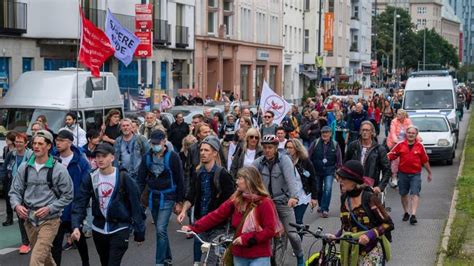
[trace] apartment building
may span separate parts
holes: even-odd
[[[409,11],[410,7],[410,0],[371,0],[373,6],[373,10],[377,9],[377,14],[384,12],[387,6],[391,6],[401,8],[407,11]]]
[[[470,0],[447,0],[448,4],[453,8],[456,15],[461,21],[462,26],[461,29],[461,34],[460,38],[462,45],[460,49],[460,58],[462,58],[463,64],[474,64],[474,38],[473,40],[474,32],[474,24],[471,22],[474,21],[474,2]]]
[[[141,0],[130,0],[125,2],[120,0],[97,1],[89,0],[64,1],[60,0],[37,1],[33,0],[6,0],[0,7],[0,87],[7,89],[23,72],[34,70],[57,70],[64,67],[76,67],[80,33],[80,18],[78,6],[82,6],[85,16],[98,27],[104,29],[106,11],[108,7],[122,25],[132,32],[135,32],[135,4],[140,4]],[[194,0],[149,0],[154,9],[154,32],[153,36],[154,52],[151,60],[152,82],[151,86],[156,89],[161,89],[174,96],[178,88],[188,88],[193,86],[193,79],[194,21]],[[127,67],[112,57],[103,66],[102,71],[111,71],[118,77],[119,85],[122,91],[134,96],[138,96],[138,63],[136,59]]]
[[[283,49],[282,42],[283,4],[282,0],[210,0],[206,1],[196,1],[195,77],[197,90],[202,97],[214,96],[218,85],[226,93],[234,92],[244,102],[253,103],[260,94],[264,79],[268,82],[271,88],[279,94],[282,94],[282,63]]]
[[[372,21],[372,5],[370,1],[358,0],[351,0],[350,29],[350,45],[349,74],[348,72],[350,82],[354,82],[356,81],[366,87],[370,87],[371,61],[371,51],[372,39],[371,35]]]
[[[324,26],[324,51],[325,53],[324,58],[325,76],[333,77],[337,80],[348,80],[350,56],[350,50],[351,42],[350,38],[351,4],[351,0],[327,0],[325,4],[326,9]],[[332,28],[331,29],[327,29],[326,25]]]

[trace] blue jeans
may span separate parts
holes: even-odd
[[[295,219],[297,224],[303,224],[303,220],[305,212],[308,206],[308,204],[301,204],[303,205],[299,205],[295,207],[294,206]]]
[[[269,266],[270,264],[270,257],[262,257],[251,259],[244,258],[235,256],[233,258],[233,262],[235,266]]]
[[[391,120],[389,120],[385,119],[384,121],[385,133],[385,137],[388,137],[390,129],[391,124]]]
[[[169,241],[168,234],[168,226],[170,218],[175,202],[176,201],[170,200],[165,200],[163,205],[160,210],[159,201],[159,197],[154,197],[152,202],[153,206],[151,212],[155,224],[156,230],[156,253],[155,260],[157,265],[164,265],[165,260],[170,260],[172,259]]]
[[[332,188],[333,181],[334,179],[334,175],[329,175],[320,178],[318,184],[319,190],[320,192],[318,196],[318,201],[320,205],[320,208],[321,212],[329,212],[329,208],[331,200]]]

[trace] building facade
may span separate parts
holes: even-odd
[[[304,75],[301,74],[303,65],[303,58],[305,51],[305,34],[309,34],[305,27],[305,9],[303,0],[289,1],[291,0],[284,0],[283,33],[284,58],[283,81],[283,96],[290,101],[298,101],[303,97],[304,89]]]
[[[325,53],[324,58],[325,75],[336,79],[336,83],[340,79],[348,79],[350,56],[350,49],[351,43],[350,36],[351,0],[344,0],[340,1],[334,0],[326,0],[327,13],[325,14],[324,41],[324,49]],[[326,26],[332,27],[333,28],[327,31]],[[332,40],[327,40],[330,35],[332,35]],[[328,21],[329,18],[332,21]]]
[[[372,6],[370,1],[356,0],[351,0],[350,29],[350,49],[349,47],[350,56],[349,75],[351,83],[356,81],[366,87],[370,86],[371,65],[370,63],[371,59],[372,31],[371,32],[372,24]]]
[[[196,1],[195,75],[196,87],[202,98],[209,96],[213,99],[218,87],[227,93],[233,93],[244,102],[254,103],[261,93],[264,79],[274,91],[281,95],[282,91],[282,61],[283,49],[282,42],[283,4],[282,0],[210,0],[206,1]]]
[[[401,8],[407,10],[405,11],[409,11],[410,5],[410,0],[372,0],[373,10],[377,9],[377,14],[379,14],[383,12],[386,8],[387,6],[391,6]]]
[[[111,11],[121,24],[131,32],[135,32],[135,4],[141,4],[140,0],[127,1],[125,5],[121,0],[97,1],[88,0],[72,1],[52,0],[48,1],[21,0],[5,2],[0,8],[0,87],[7,88],[25,71],[36,70],[57,70],[64,67],[76,67],[80,33],[80,18],[78,6],[82,6],[84,15],[98,27],[104,30],[107,7]],[[154,30],[153,38],[154,50],[153,57],[149,59],[149,69],[152,73],[151,86],[156,89],[161,89],[174,96],[178,88],[188,88],[193,86],[193,79],[194,21],[194,0],[151,0],[154,10]],[[122,92],[127,92],[131,95],[138,95],[138,62],[137,58],[127,67],[112,57],[103,66],[102,71],[111,71],[117,76]],[[51,10],[55,10],[54,16],[49,15]]]
[[[474,53],[473,49],[474,45],[474,38],[473,40],[474,32],[474,24],[471,22],[474,21],[474,2],[469,0],[448,0],[448,4],[453,8],[456,15],[461,20],[462,28],[461,33],[462,31],[461,41],[462,39],[462,47],[460,50],[460,55],[463,64],[474,64]]]

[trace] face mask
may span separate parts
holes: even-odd
[[[160,153],[163,149],[164,148],[160,145],[153,145],[153,149],[152,147],[154,153]]]

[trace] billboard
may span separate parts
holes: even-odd
[[[326,12],[324,15],[324,51],[333,51],[334,39],[334,13],[332,12]]]

